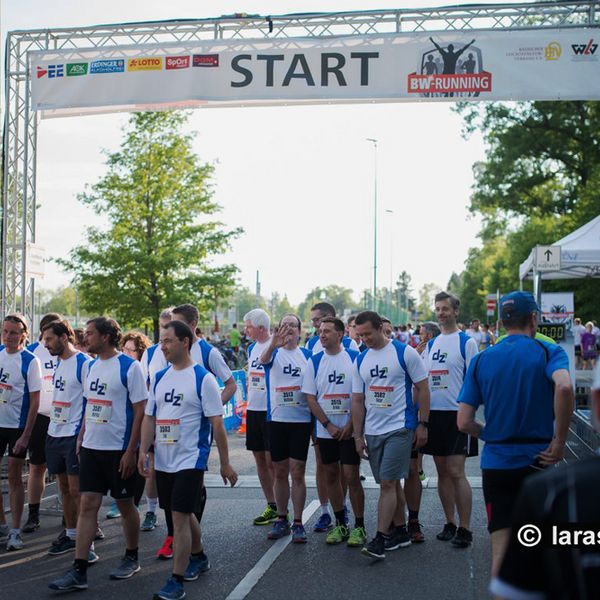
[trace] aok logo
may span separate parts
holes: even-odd
[[[345,379],[345,374],[343,373],[338,375],[336,371],[334,370],[333,372],[328,375],[328,382],[331,383],[335,383],[336,385],[340,385],[344,383]]]
[[[300,377],[300,368],[298,367],[294,367],[291,364],[287,365],[283,368],[283,373],[286,375],[290,375],[293,377]]]
[[[59,390],[60,391],[64,391],[65,389],[66,381],[60,376],[56,381],[55,379],[54,385],[55,389]]]
[[[91,392],[95,392],[99,395],[102,396],[106,394],[107,384],[105,383],[100,383],[100,381],[98,377],[95,381],[91,382],[90,386],[90,390]]]
[[[370,371],[370,375],[372,378],[376,378],[383,379],[387,378],[388,371],[388,367],[386,367],[380,368],[378,364]]]
[[[587,44],[572,44],[571,47],[575,55],[584,56],[590,56],[594,55],[598,47],[598,44],[594,43],[594,39],[590,39]]]
[[[439,349],[434,352],[432,356],[432,360],[441,363],[445,363],[448,355],[447,352],[442,353]]]
[[[183,401],[184,395],[182,394],[175,394],[175,390],[174,388],[169,392],[165,393],[164,398],[164,403],[171,403],[175,406],[181,406],[181,402]]]
[[[7,372],[2,368],[0,368],[0,383],[7,383],[9,379],[10,374]]]

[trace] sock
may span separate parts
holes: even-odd
[[[202,560],[206,558],[206,556],[203,550],[199,551],[201,552],[195,553],[191,553],[191,557],[192,557],[197,560]]]
[[[91,551],[95,551],[95,544],[93,540],[90,545],[90,549]]]
[[[336,521],[336,526],[339,525],[344,525],[345,523],[345,514],[344,509],[340,511],[334,512],[335,517]]]
[[[10,537],[11,536],[15,535],[20,535],[21,531],[21,529],[19,528],[11,528],[9,532]]]
[[[75,528],[72,529],[68,528],[66,530],[66,534],[69,539],[74,540],[76,539],[77,529]]]
[[[358,527],[364,528],[364,516],[363,518],[355,517],[355,528],[360,528]]]
[[[158,498],[152,498],[148,497],[147,500],[147,508],[148,512],[155,513],[158,506]]]
[[[134,548],[136,549],[126,549],[125,556],[135,560],[137,561],[138,559],[138,548]]]
[[[172,578],[179,583],[182,584],[184,583],[184,579],[183,575],[179,575],[174,573],[172,573]]]
[[[418,521],[419,512],[418,510],[414,511],[409,509],[409,521]]]
[[[269,502],[268,504],[269,508],[270,508],[275,511],[277,510],[277,507],[275,502]]]
[[[329,503],[327,502],[323,504],[321,504],[321,507],[322,515],[330,515],[329,508]]]
[[[303,520],[294,518],[293,522],[297,525],[297,524],[302,525],[302,521]]]
[[[376,537],[380,538],[381,539],[387,539],[389,536],[383,532],[379,531],[377,531]]]
[[[39,516],[40,503],[34,504],[29,503],[29,516],[31,517],[38,518]]]
[[[285,521],[287,520],[287,514],[285,515],[278,514],[278,520]]]
[[[87,573],[88,565],[88,561],[84,559],[75,559],[73,564],[75,569],[79,574],[84,575]]]

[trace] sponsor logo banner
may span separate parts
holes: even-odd
[[[163,61],[162,57],[147,57],[143,58],[133,58],[128,60],[127,71],[153,71],[162,70]]]
[[[207,54],[199,55],[193,55],[193,67],[219,67],[219,54]]]
[[[90,74],[96,74],[117,73],[124,72],[125,64],[124,59],[113,59],[111,60],[98,60],[91,62],[90,67]]]
[[[167,70],[182,69],[189,68],[190,64],[190,56],[167,56],[165,59],[165,65]]]
[[[66,73],[68,77],[73,76],[80,76],[88,74],[88,63],[68,63],[67,66]]]

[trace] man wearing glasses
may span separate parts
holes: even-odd
[[[22,549],[23,545],[20,527],[24,503],[24,487],[22,479],[22,468],[36,418],[38,413],[41,385],[41,370],[39,360],[24,347],[28,334],[28,328],[24,317],[17,315],[7,315],[4,319],[2,327],[2,340],[3,346],[0,352],[0,462],[8,447],[8,477],[11,518],[12,523],[10,529],[6,523],[0,525],[0,537],[8,536],[6,547],[9,551]],[[0,515],[4,515],[3,508],[0,504]]]

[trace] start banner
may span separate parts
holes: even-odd
[[[600,100],[600,31],[591,27],[566,29],[390,34],[345,37],[210,41],[102,49],[31,52],[29,56],[32,109],[44,111],[44,116],[125,110],[147,110],[194,107],[292,104],[297,103],[490,100]]]

